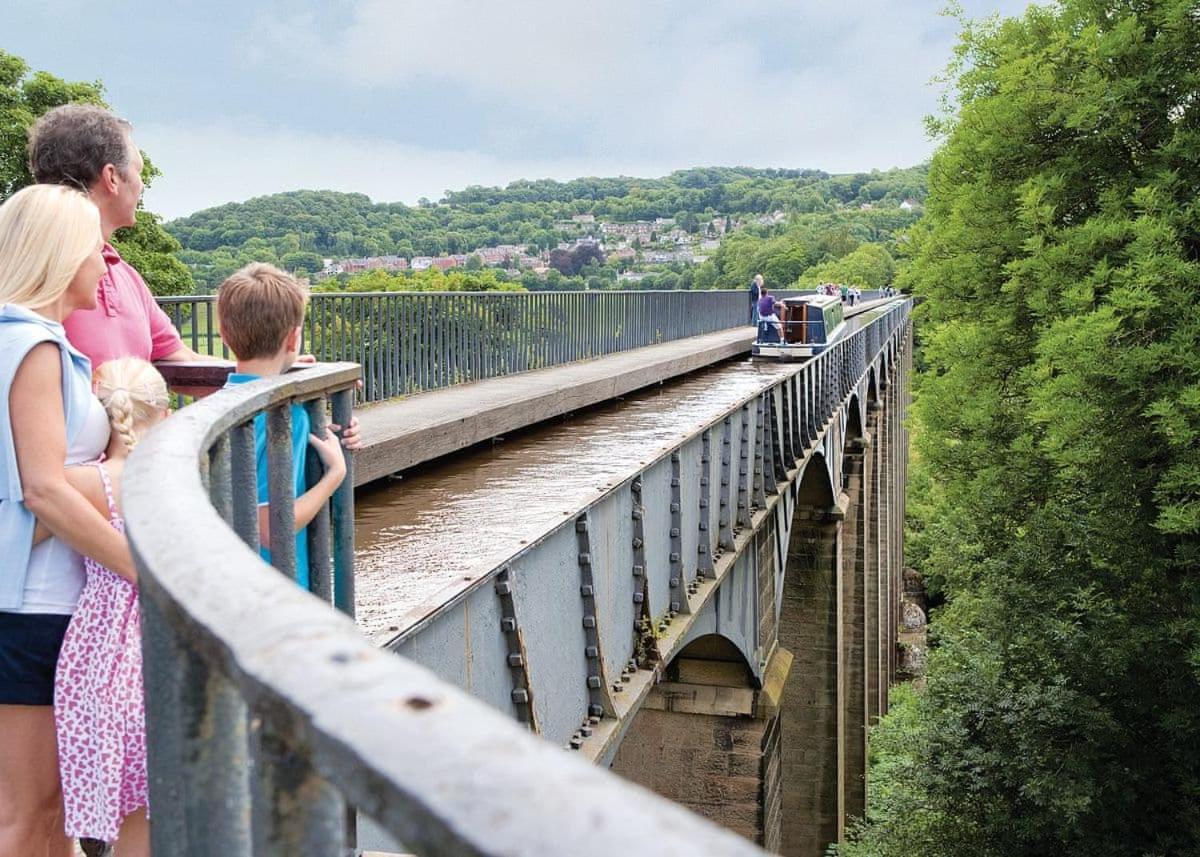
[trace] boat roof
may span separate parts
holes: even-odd
[[[837,303],[841,303],[840,296],[833,296],[817,294],[808,294],[799,296],[789,297],[783,300],[783,304],[804,303],[809,303],[823,308],[831,304]]]

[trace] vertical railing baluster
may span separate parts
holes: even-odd
[[[179,623],[162,612],[158,603],[170,599],[151,582],[143,581],[140,596],[150,801],[154,808],[151,841],[153,853],[188,857],[204,857],[215,854],[244,857],[252,854],[249,818],[248,757],[245,704],[229,679],[209,667],[189,644],[179,637]]]
[[[215,314],[215,302],[208,300],[203,303],[205,311],[206,322],[205,339],[205,350],[200,352],[199,348],[193,345],[193,350],[198,352],[210,355],[215,355],[214,339],[216,332],[217,324]],[[195,316],[197,307],[193,304],[193,317]],[[193,334],[197,325],[193,324]]]
[[[271,559],[272,565],[291,580],[296,578],[295,524],[294,508],[295,492],[295,475],[293,459],[291,404],[286,402],[269,409],[266,419],[266,442],[268,465],[269,526]]]
[[[332,499],[333,575],[333,600],[336,607],[353,618],[355,614],[354,548],[354,465],[353,454],[346,452],[346,475]],[[352,415],[353,396],[350,389],[334,392],[331,397],[333,422],[342,426],[348,425]]]
[[[235,531],[246,544],[257,551],[260,547],[258,486],[254,422],[250,421],[234,427],[229,432],[231,459],[232,504],[232,524]]]
[[[215,440],[208,453],[208,488],[211,503],[226,524],[233,524],[233,494],[231,468],[231,449],[228,435],[223,434]]]
[[[284,724],[276,723],[273,717],[261,715],[251,721],[252,770],[251,775],[253,852],[256,857],[295,857],[301,855],[340,857],[347,854],[347,814],[345,801],[337,791],[318,774],[302,748],[300,739]]]
[[[333,603],[333,587],[331,557],[329,503],[325,503],[306,528],[309,572],[309,591],[327,603]],[[316,437],[325,437],[327,423],[325,398],[306,401],[304,407],[310,419],[310,430]],[[319,457],[312,447],[308,445],[306,453],[305,475],[308,489],[317,484],[323,475],[323,468]]]

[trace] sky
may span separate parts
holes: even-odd
[[[146,194],[146,206],[169,219],[222,203],[298,188],[362,192],[377,201],[413,202],[474,184],[501,185],[517,179],[623,175],[654,176],[701,165],[812,168],[838,173],[911,166],[928,158],[937,143],[926,135],[923,118],[937,109],[940,89],[933,81],[952,55],[958,23],[939,14],[946,0],[612,0],[584,3],[571,0],[207,0],[89,3],[78,0],[5,0],[0,16],[0,47],[61,78],[102,81],[111,107],[134,124],[136,142],[163,172]],[[1028,0],[961,0],[970,17],[1020,14]]]

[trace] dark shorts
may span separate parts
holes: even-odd
[[[52,705],[56,666],[64,635],[71,618],[67,615],[43,614],[23,614],[0,611],[0,705]]]

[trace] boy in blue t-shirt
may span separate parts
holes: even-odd
[[[268,264],[256,263],[242,268],[224,281],[218,292],[217,311],[221,338],[236,357],[236,371],[228,378],[228,384],[238,384],[283,374],[295,363],[301,347],[303,318],[308,298],[306,291],[287,273]],[[311,434],[309,417],[303,406],[292,404],[291,416],[293,487],[295,499],[296,553],[295,579],[305,590],[310,586],[306,528],[342,482],[347,470],[338,438],[328,431],[323,439]],[[268,504],[268,460],[266,446],[266,414],[259,414],[254,420],[260,543],[263,557],[270,562],[270,538]],[[325,468],[320,480],[311,488],[306,488],[306,450],[311,444]]]

